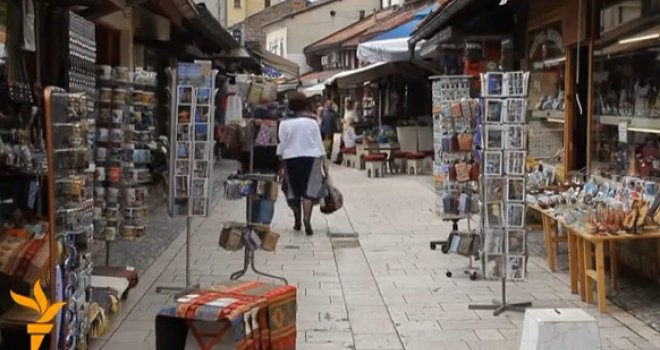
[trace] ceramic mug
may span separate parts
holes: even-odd
[[[118,66],[113,69],[113,73],[115,80],[124,82],[128,82],[130,79],[130,73],[128,67]]]
[[[104,80],[111,80],[112,78],[112,67],[108,65],[100,65],[98,66],[97,67],[97,74],[99,79]]]
[[[96,167],[95,176],[97,181],[106,181],[106,169],[103,167]]]
[[[101,88],[100,91],[100,101],[104,103],[111,103],[112,101],[112,89],[108,88]]]
[[[122,124],[124,119],[124,111],[121,109],[113,109],[112,112],[112,123],[115,124]]]
[[[113,100],[116,105],[125,105],[128,101],[128,94],[127,90],[123,89],[114,89],[113,92]]]
[[[107,123],[110,122],[112,114],[111,110],[108,108],[100,108],[99,111],[99,121],[103,123]]]

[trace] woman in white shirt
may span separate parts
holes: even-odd
[[[310,101],[302,94],[296,94],[289,99],[289,108],[294,116],[281,122],[278,133],[280,142],[277,151],[278,156],[283,160],[286,174],[283,187],[289,205],[293,211],[295,219],[294,230],[299,231],[304,223],[306,235],[312,235],[311,218],[313,206],[322,196],[322,191],[325,151],[321,137],[320,129],[315,117],[311,111]]]

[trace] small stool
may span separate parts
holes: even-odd
[[[369,144],[362,143],[356,145],[356,154],[358,162],[358,169],[361,170],[365,170],[365,166],[364,157],[369,154],[368,148]]]
[[[408,153],[406,156],[406,168],[408,175],[422,175],[424,172],[424,158],[427,156],[423,153],[415,152],[417,153]]]
[[[406,171],[407,161],[406,159],[407,153],[402,151],[396,151],[392,153],[391,162],[390,168],[393,173],[405,173]]]
[[[357,152],[355,147],[350,147],[352,148],[346,148],[342,149],[343,160],[342,164],[346,167],[353,168],[357,168]]]
[[[370,153],[373,155],[377,155],[383,157],[384,159],[381,172],[383,176],[384,175],[387,174],[389,167],[389,154],[385,152],[378,152],[376,153]]]
[[[423,172],[426,173],[432,173],[433,171],[433,163],[434,159],[435,151],[431,150],[428,150],[419,152],[425,154],[425,157],[423,161]]]
[[[383,170],[387,157],[381,154],[369,154],[364,157],[367,175],[367,177],[374,177],[374,178],[383,176]]]
[[[601,349],[601,340],[599,332],[599,328],[595,319],[583,310],[579,309],[527,309],[525,313],[523,331],[520,347],[520,350],[543,350],[566,349],[575,349],[594,350]]]

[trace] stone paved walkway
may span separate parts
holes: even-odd
[[[174,218],[169,216],[165,202],[167,198],[159,188],[150,188],[154,193],[149,193],[150,205],[150,215],[146,221],[146,232],[143,238],[135,240],[125,240],[120,238],[110,243],[110,253],[109,266],[130,266],[136,268],[140,274],[150,267],[154,262],[172,243],[177,236],[185,229],[186,219],[178,217]],[[223,161],[215,164],[213,173],[214,177],[212,194],[216,196],[228,174],[226,167],[222,168],[220,166],[229,162]],[[95,266],[104,266],[106,262],[106,242],[95,241],[93,258]],[[215,196],[212,201],[211,208],[217,203]]]
[[[332,172],[334,180],[345,196],[345,210],[331,216],[314,215],[314,224],[318,234],[309,238],[291,231],[292,218],[283,201],[278,201],[273,227],[282,234],[277,253],[258,253],[257,265],[267,271],[283,275],[298,286],[298,350],[373,349],[410,350],[517,349],[524,315],[512,313],[495,318],[490,312],[468,311],[467,306],[473,303],[488,303],[499,297],[499,283],[491,281],[471,281],[458,272],[452,280],[445,276],[446,268],[461,269],[467,262],[463,258],[429,250],[429,241],[446,237],[450,228],[432,213],[435,197],[428,177],[399,176],[380,179],[366,179],[363,172],[335,167]],[[509,285],[509,301],[532,301],[535,307],[581,307],[598,319],[604,349],[660,349],[660,334],[611,304],[607,315],[600,315],[594,306],[588,306],[570,294],[566,274],[549,274],[542,259],[531,257],[528,267],[528,280]],[[141,282],[123,306],[123,312],[106,338],[95,342],[93,347],[107,350],[154,349],[154,316],[169,300],[168,296],[155,293],[156,286],[184,283],[184,237],[182,233],[174,242],[141,277]],[[204,286],[216,281],[227,280],[230,273],[241,267],[242,254],[224,252],[217,245],[221,222],[244,219],[244,202],[221,201],[209,219],[196,221],[194,225],[192,279]],[[357,233],[358,239],[332,238],[328,233],[346,237]]]

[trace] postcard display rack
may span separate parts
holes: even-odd
[[[190,282],[190,252],[191,226],[193,217],[208,217],[209,212],[213,157],[213,136],[215,83],[218,72],[212,69],[211,61],[196,61],[192,63],[179,63],[176,68],[170,70],[170,91],[174,92],[170,100],[171,116],[170,159],[168,209],[171,216],[186,216],[186,275],[185,288],[193,288]],[[158,292],[179,291],[183,288],[177,287],[159,287]]]
[[[155,99],[155,73],[144,71],[130,72],[127,67],[98,66],[99,109],[95,156],[96,163],[95,206],[95,229],[98,237],[106,242],[106,266],[110,257],[110,242],[114,241],[119,234],[122,238],[131,239],[142,237],[146,229],[144,222],[147,215],[146,198],[148,194],[147,184],[151,181],[151,175],[147,167],[152,159],[147,144],[155,139],[154,115]]]
[[[483,204],[482,209],[482,220],[484,244],[483,251],[484,277],[491,279],[500,279],[502,283],[502,300],[490,305],[470,305],[471,310],[494,310],[495,316],[507,311],[523,312],[532,303],[523,303],[507,304],[506,289],[507,280],[521,280],[525,279],[526,242],[525,217],[526,212],[525,195],[526,182],[525,175],[525,164],[527,153],[527,131],[526,122],[529,73],[520,71],[512,72],[492,72],[481,75],[482,98],[482,112],[479,129],[481,135],[482,153],[481,192]]]
[[[436,212],[444,221],[453,221],[452,230],[447,241],[431,241],[431,249],[435,250],[437,245],[441,245],[443,253],[456,253],[469,257],[469,265],[465,272],[473,280],[477,278],[477,267],[472,266],[481,246],[481,235],[471,229],[472,215],[479,212],[478,182],[479,178],[479,164],[474,160],[476,122],[479,111],[479,101],[470,97],[471,76],[432,76],[434,148],[436,156],[434,162],[434,173],[436,197]],[[458,224],[459,220],[467,220],[467,232],[459,232]],[[452,272],[448,270],[446,274],[451,278]]]

